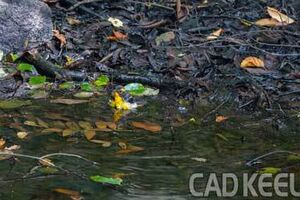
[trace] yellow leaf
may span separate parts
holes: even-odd
[[[271,7],[267,7],[267,11],[270,16],[274,19],[281,23],[286,24],[291,24],[295,22],[293,19],[284,14],[280,12],[276,9]]]
[[[113,144],[109,141],[99,140],[89,140],[89,141],[97,144],[101,144],[103,148],[104,147],[109,147]]]
[[[39,163],[44,166],[50,167],[51,166],[55,166],[50,159],[48,159],[44,158],[44,159],[39,160]]]
[[[154,123],[146,122],[133,122],[130,124],[136,128],[138,128],[153,132],[160,132],[162,129],[160,125]]]
[[[256,57],[253,57],[249,56],[251,57],[246,57],[241,63],[241,67],[244,68],[264,68],[264,62],[260,59]]]
[[[256,25],[261,26],[266,26],[273,27],[277,26],[282,25],[281,23],[276,20],[272,18],[265,18],[261,19],[255,22]]]
[[[111,105],[112,107],[117,109],[118,110],[129,110],[129,106],[127,102],[120,96],[118,92],[114,92],[113,99],[113,101],[111,101]]]
[[[84,133],[85,136],[87,140],[90,140],[95,137],[96,133],[94,130],[86,130]]]
[[[0,149],[4,149],[5,147],[6,142],[2,137],[0,140]]]
[[[18,132],[17,135],[18,138],[21,139],[25,139],[28,135],[28,133],[26,132]]]
[[[213,40],[218,38],[224,31],[225,30],[221,28],[217,30],[210,34],[207,38],[207,40]]]
[[[125,154],[137,152],[145,150],[144,149],[144,148],[136,146],[130,145],[125,149],[122,149],[117,152],[117,154]]]

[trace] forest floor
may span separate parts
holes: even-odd
[[[133,1],[105,1],[45,0],[53,12],[54,36],[51,42],[37,49],[42,59],[27,55],[27,60],[34,64],[37,69],[41,64],[49,70],[37,70],[50,78],[55,76],[55,81],[61,82],[67,79],[82,81],[91,81],[96,79],[99,74],[105,74],[115,83],[119,84],[136,82],[156,87],[181,97],[194,100],[207,99],[214,101],[225,101],[230,100],[237,103],[238,108],[253,109],[259,108],[294,109],[299,109],[300,91],[300,47],[299,4],[295,1],[240,1]],[[58,72],[51,70],[55,64],[64,67]],[[55,75],[60,74],[60,78]]]

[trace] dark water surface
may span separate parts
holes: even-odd
[[[183,108],[168,100],[149,100],[146,105],[127,115],[119,122],[120,131],[104,133],[98,132],[96,136],[100,139],[112,142],[112,146],[106,148],[86,140],[83,135],[79,133],[72,137],[63,137],[56,133],[46,134],[41,133],[42,128],[23,125],[25,120],[34,121],[38,118],[50,124],[54,121],[67,122],[59,118],[53,119],[54,114],[62,116],[73,122],[86,121],[93,123],[99,120],[112,121],[113,111],[107,104],[107,99],[102,99],[89,104],[74,105],[68,106],[64,105],[52,104],[45,100],[34,102],[31,106],[1,111],[0,126],[1,137],[6,139],[10,145],[15,144],[21,145],[21,149],[14,152],[34,156],[40,156],[56,152],[77,154],[101,164],[97,166],[76,158],[60,156],[50,158],[56,165],[75,173],[50,176],[46,176],[42,172],[36,171],[29,176],[29,171],[38,165],[36,160],[19,157],[15,162],[6,160],[0,161],[1,186],[0,191],[0,199],[72,199],[68,196],[52,192],[56,188],[65,188],[81,192],[83,199],[192,199],[189,189],[189,176],[194,173],[218,173],[227,172],[239,174],[256,172],[255,168],[246,166],[246,162],[256,157],[269,152],[281,150],[287,150],[299,153],[300,142],[299,119],[291,112],[288,118],[281,113],[234,113],[226,105],[210,115],[206,115],[218,105],[189,107]],[[261,162],[258,167],[276,167],[288,170],[299,171],[299,161],[291,163],[287,158],[289,154],[273,154]],[[110,177],[119,173],[126,174],[123,178],[124,182],[121,186],[104,185],[90,181],[88,177],[92,175],[100,175]],[[129,122],[147,120],[161,125],[164,129],[159,133],[152,133],[132,128]],[[118,144],[121,141],[144,148],[144,151],[119,155],[115,153],[119,150]],[[30,134],[28,139],[22,140],[16,137],[17,127],[21,126]],[[215,114],[220,114],[230,117],[225,123],[215,123]],[[27,174],[27,178],[21,178]],[[8,113],[12,117],[7,117]]]

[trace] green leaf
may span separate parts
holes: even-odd
[[[46,81],[46,76],[32,76],[31,78],[30,76],[29,83],[31,85],[37,85],[44,84]]]
[[[95,86],[98,87],[106,86],[109,82],[110,81],[108,77],[109,76],[103,75],[102,75],[98,77],[94,83]]]
[[[33,71],[33,65],[31,65],[27,63],[20,63],[19,65],[18,63],[17,69],[22,72],[28,71],[31,72]]]
[[[19,54],[10,53],[9,55],[9,59],[13,62],[14,62],[21,57],[20,56]]]
[[[87,82],[83,82],[81,85],[81,90],[87,92],[89,92],[93,91],[92,85],[91,84]]]
[[[121,178],[110,178],[97,175],[95,176],[91,176],[90,179],[95,182],[102,183],[106,183],[114,185],[121,185],[123,181]]]
[[[300,159],[300,155],[289,155],[287,158],[288,161],[299,161]]]
[[[132,95],[138,95],[142,94],[145,90],[145,88],[142,84],[138,83],[129,83],[131,84],[127,84],[124,88],[125,91],[130,93]]]
[[[18,108],[24,106],[30,105],[33,103],[29,100],[25,100],[27,101],[22,100],[12,99],[10,100],[1,100],[0,103],[0,109],[13,109]]]
[[[73,82],[65,82],[59,85],[59,89],[64,90],[74,89],[75,87],[75,83]]]
[[[270,167],[266,167],[264,168],[263,168],[259,170],[258,171],[259,174],[273,174],[274,175],[280,172],[281,170],[281,168]]]

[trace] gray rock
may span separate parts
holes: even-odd
[[[12,51],[23,51],[27,47],[32,47],[47,41],[51,39],[52,35],[52,28],[51,11],[49,7],[44,3],[38,0],[0,0],[0,49],[6,53]],[[26,46],[27,42],[29,44]]]

